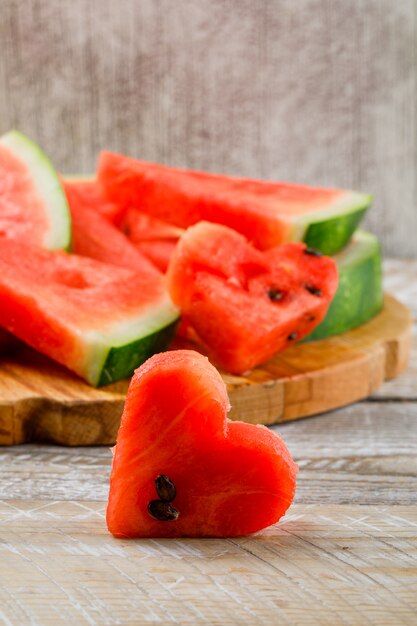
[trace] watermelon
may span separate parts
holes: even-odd
[[[364,231],[358,230],[346,248],[333,257],[337,264],[339,275],[339,285],[325,318],[306,339],[306,341],[325,338],[343,333],[355,328],[368,321],[382,310],[383,302],[382,270],[381,263],[381,251],[378,239],[375,235]]]
[[[79,194],[76,185],[64,185],[70,208],[73,230],[73,252],[80,255],[85,256],[113,265],[135,269],[140,272],[145,271],[160,274],[156,266],[131,243],[124,234],[120,231],[106,218],[102,212],[90,207],[85,198]]]
[[[326,254],[333,254],[345,246],[373,200],[370,195],[347,190],[320,188],[277,182],[260,181],[192,171],[181,170],[138,160],[109,152],[103,152],[100,156],[98,170],[98,180],[107,198],[125,208],[133,206],[148,214],[183,228],[204,220],[222,224],[234,229],[244,235],[260,249],[268,249],[289,241],[302,241]]]
[[[50,249],[68,249],[71,241],[71,228],[69,212],[66,199],[58,176],[49,160],[39,147],[18,131],[11,131],[0,138],[0,235],[38,245]]]
[[[96,180],[90,176],[75,175],[71,177],[67,177],[61,179],[63,187],[68,198],[74,203],[81,207],[85,207],[96,210],[98,212],[109,221],[117,225],[121,214],[121,208],[118,204],[108,201],[103,195],[100,186]]]
[[[147,272],[108,265],[89,258],[57,251],[50,251],[3,237],[0,242],[0,325],[37,350],[64,365],[96,387],[131,375],[135,368],[152,354],[166,348],[174,331],[178,313],[167,293],[161,276],[154,270]]]
[[[124,213],[120,221],[120,228],[139,251],[155,264],[162,272],[166,272],[172,255],[179,239],[184,230],[150,216],[138,210],[133,207],[129,207]]]
[[[130,384],[114,452],[107,512],[107,528],[116,537],[217,537],[246,535],[275,523],[284,515],[294,498],[297,468],[281,438],[265,427],[230,421],[226,416],[230,407],[225,385],[219,374],[206,358],[194,351],[182,350],[155,355],[136,371]]]
[[[139,253],[140,258],[146,257],[156,268],[165,273],[179,237],[184,230],[152,217],[132,207],[125,210],[115,203],[108,202],[100,191],[97,181],[89,177],[76,176],[63,179],[63,185],[70,205],[74,226],[75,236],[74,251],[111,263],[113,258],[119,258],[119,265],[126,265],[125,260],[130,260],[135,263],[132,253],[134,247]],[[106,230],[105,225],[92,215],[91,210],[119,228],[125,236],[119,236],[119,244],[123,241],[129,250],[124,252],[119,256],[116,250],[121,250],[116,237],[109,226]],[[80,249],[82,234],[88,229],[89,242]],[[116,254],[106,254],[105,248],[115,249]],[[131,243],[126,243],[126,237]],[[99,245],[101,251],[96,250]],[[74,214],[77,210],[78,217]]]
[[[271,358],[274,354],[306,336],[324,317],[337,287],[337,271],[335,262],[300,243],[288,243],[266,252],[261,252],[250,245],[242,235],[224,226],[205,222],[201,222],[187,230],[178,243],[167,272],[167,283],[172,299],[181,309],[186,322],[190,324],[203,347],[214,363],[232,373],[241,374]]]
[[[166,273],[167,270],[177,244],[177,241],[171,240],[156,240],[152,241],[147,241],[139,242],[135,244],[136,249],[153,263],[162,273]]]

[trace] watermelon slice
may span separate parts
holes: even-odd
[[[121,215],[122,210],[119,205],[108,201],[102,194],[101,188],[96,180],[90,176],[75,175],[70,177],[67,176],[61,179],[63,187],[67,196],[73,204],[76,204],[81,207],[85,207],[96,210],[98,212],[109,221],[117,225]]]
[[[142,272],[104,264],[89,258],[56,251],[49,251],[2,237],[0,244],[0,325],[34,348],[61,363],[84,378],[92,385],[103,385],[128,376],[150,355],[165,348],[173,334],[178,314],[167,293],[160,276],[155,272]]]
[[[150,216],[130,206],[124,213],[120,223],[120,228],[139,251],[153,262],[162,272],[166,272],[171,258],[178,241],[179,237],[183,234],[184,230]]]
[[[136,243],[135,246],[139,252],[149,259],[162,273],[166,273],[167,270],[177,244],[177,241],[171,240],[162,240],[158,241],[145,241]]]
[[[317,188],[293,184],[244,179],[192,171],[186,171],[141,161],[109,152],[103,152],[99,158],[98,179],[108,199],[126,208],[133,206],[150,215],[184,228],[203,220],[219,223],[230,227],[241,233],[261,249],[268,249],[288,241],[302,241],[326,254],[333,254],[345,246],[371,203],[371,195],[346,190]]]
[[[253,248],[242,235],[224,226],[201,222],[187,230],[179,242],[172,258],[167,275],[167,282],[173,301],[181,308],[186,323],[190,324],[207,353],[214,362],[229,372],[240,374],[271,358],[274,354],[306,336],[324,317],[337,287],[337,270],[334,261],[300,243],[288,243],[265,253]]]
[[[370,233],[359,230],[354,235],[347,247],[333,257],[337,264],[339,275],[339,285],[325,318],[306,339],[306,341],[325,338],[343,333],[355,328],[368,321],[382,310],[383,302],[381,255],[380,245],[377,237]]]
[[[70,204],[75,234],[74,251],[101,260],[112,263],[112,259],[119,259],[118,265],[129,265],[125,261],[135,264],[133,247],[139,252],[140,258],[146,257],[156,268],[165,273],[179,237],[184,230],[152,217],[132,207],[126,210],[114,203],[107,201],[102,194],[97,182],[90,177],[74,176],[63,180],[63,185]],[[131,243],[126,245],[126,240],[122,235],[118,238],[111,229],[100,221],[100,216],[118,227]],[[96,220],[91,214],[91,210],[100,215]],[[128,249],[122,252],[121,247],[122,240]],[[108,250],[106,254],[106,248],[111,248],[115,253]]]
[[[101,212],[92,208],[86,203],[86,199],[79,194],[76,185],[64,185],[70,208],[73,230],[73,252],[80,255],[85,256],[113,265],[134,269],[140,272],[144,271],[159,274],[157,267],[131,243],[124,234],[117,229]]]
[[[173,351],[154,356],[135,372],[130,385],[114,452],[107,512],[107,522],[110,532],[117,537],[210,537],[239,536],[257,531],[276,522],[284,515],[294,498],[297,468],[283,441],[267,427],[226,420],[229,403],[225,385],[219,374],[205,357],[193,351]]]
[[[70,247],[71,235],[70,218],[66,199],[58,177],[51,163],[39,147],[18,131],[12,131],[0,137],[0,234],[14,239],[18,239],[50,249],[66,249]]]
[[[131,240],[133,242],[170,240],[178,241],[179,237],[183,234],[184,230],[164,221],[152,217],[131,206],[124,214],[121,220],[120,227]]]

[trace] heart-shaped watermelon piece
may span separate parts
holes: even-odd
[[[210,537],[237,536],[255,532],[276,522],[284,515],[294,498],[297,467],[282,439],[266,427],[228,420],[226,416],[230,407],[225,384],[217,371],[203,355],[191,350],[179,350],[159,354],[152,357],[135,372],[130,385],[114,452],[107,512],[107,522],[110,532],[117,537]]]
[[[333,260],[301,243],[287,243],[265,252],[258,251],[239,233],[219,224],[201,222],[186,231],[180,239],[171,259],[167,275],[167,283],[171,297],[182,313],[182,328],[191,327],[195,333],[191,336],[216,365],[232,373],[241,374],[261,364],[309,334],[325,316],[338,284],[337,266]]]

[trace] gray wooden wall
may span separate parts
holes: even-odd
[[[0,0],[0,133],[16,126],[40,143],[63,172],[89,172],[94,168],[97,152],[103,147],[170,164],[257,177],[276,178],[315,184],[350,187],[375,193],[376,201],[366,224],[381,236],[387,253],[406,256],[417,255],[417,117],[416,0]]]

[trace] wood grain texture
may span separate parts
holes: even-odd
[[[398,400],[417,400],[417,284],[417,260],[406,260],[386,259],[384,262],[384,276],[385,286],[410,309],[414,322],[412,337],[410,360],[409,365],[404,373],[394,381],[388,381],[371,396],[376,401],[384,399],[393,401]]]
[[[338,504],[389,505],[394,504],[417,505],[416,477],[417,473],[417,402],[364,402],[314,418],[279,425],[271,428],[283,437],[300,469],[296,497],[297,504]],[[106,501],[110,468],[112,455],[109,447],[59,447],[48,445],[31,444],[22,446],[0,448],[0,499],[28,500]]]
[[[374,401],[385,400],[391,401],[402,400],[417,400],[417,327],[414,323],[413,330],[412,339],[409,363],[405,371],[395,380],[387,381],[377,390],[373,393],[369,399]]]
[[[398,376],[407,367],[410,349],[412,319],[408,309],[387,294],[383,311],[371,321],[357,329],[336,337],[325,340],[302,344],[289,348],[246,376],[233,376],[223,373],[232,407],[229,417],[251,423],[272,424],[323,412],[367,397],[381,386],[385,380]],[[91,387],[64,369],[24,346],[4,355],[0,360],[0,444],[7,445],[44,440],[67,445],[111,444],[115,442],[128,383],[128,379],[97,390]]]
[[[4,0],[0,25],[0,133],[17,126],[41,144],[61,171],[92,172],[98,151],[103,147],[174,165],[252,176],[354,188],[374,193],[376,201],[365,222],[382,238],[386,253],[407,256],[417,255],[417,129],[416,125],[417,91],[417,13],[415,0],[343,0],[266,0],[256,3],[249,0],[118,0],[57,2],[53,0]]]
[[[288,624],[292,626],[344,624],[348,626],[414,626],[417,607],[415,529],[417,520],[415,507],[351,506],[294,506],[283,523],[255,536],[230,540],[150,540],[124,541],[111,538],[107,533],[104,520],[104,502],[10,501],[0,503],[0,618],[6,624],[96,625],[119,624],[208,624],[212,626]]]
[[[384,284],[387,290],[391,292],[394,296],[407,306],[411,311],[414,321],[417,322],[417,259],[412,260],[408,260],[388,258],[384,260],[383,264],[384,278]]]

